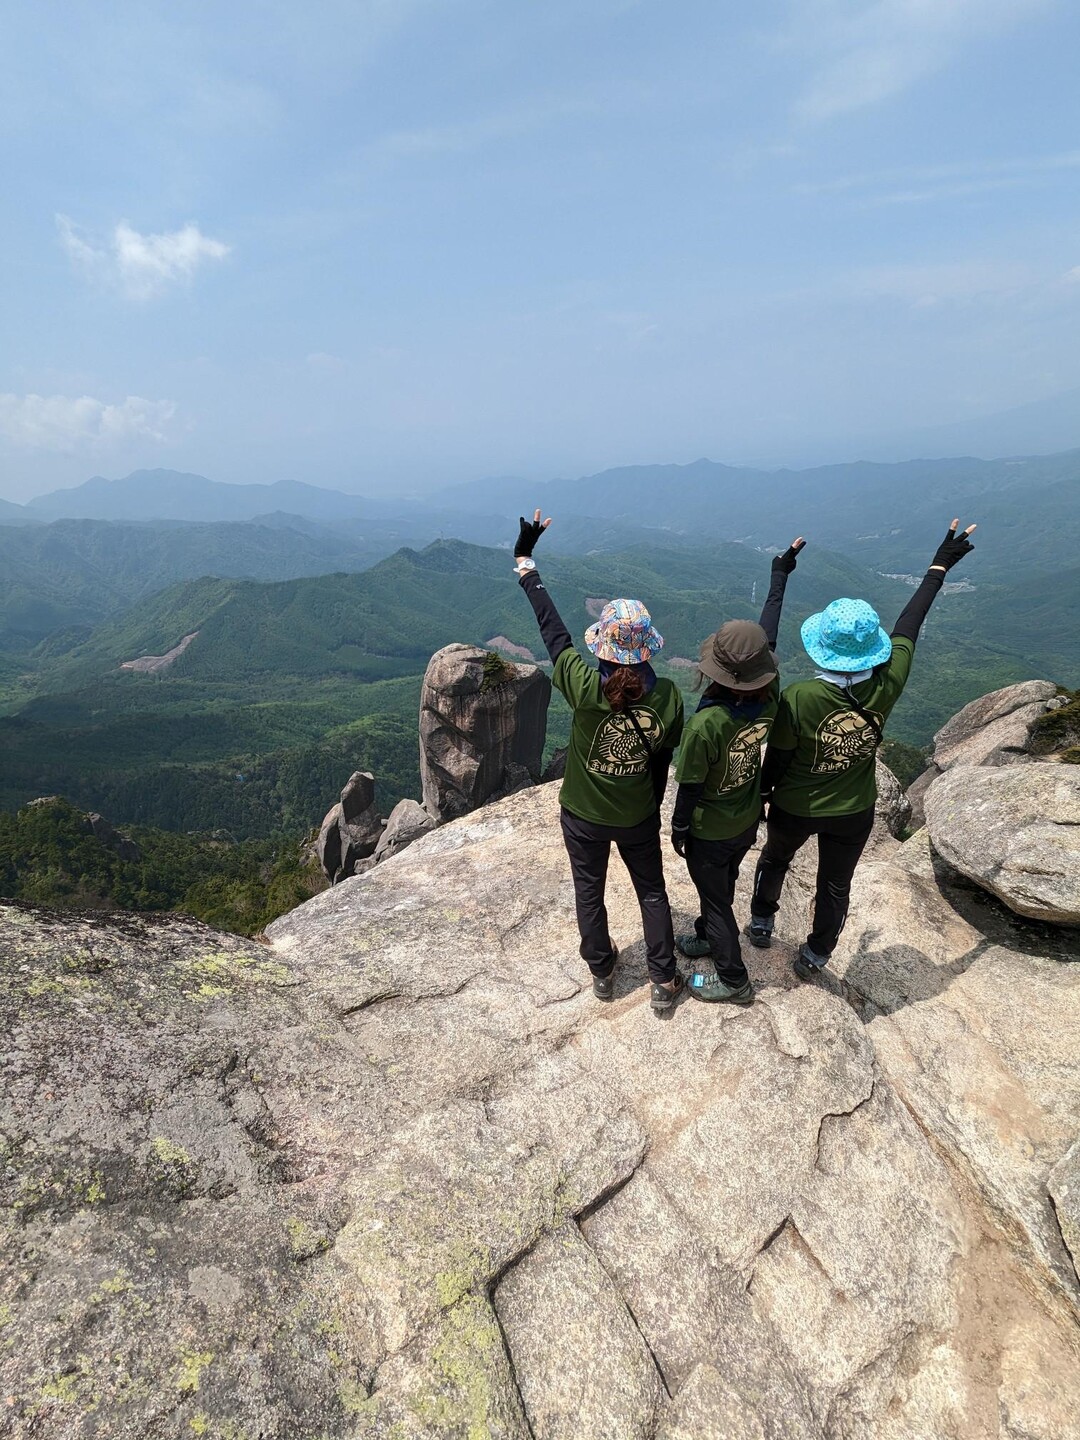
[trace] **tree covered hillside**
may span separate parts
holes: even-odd
[[[301,830],[319,821],[350,772],[358,767],[375,772],[384,813],[401,797],[419,795],[416,725],[420,678],[432,652],[453,640],[485,644],[498,637],[542,657],[536,625],[504,551],[441,540],[420,551],[405,549],[366,571],[266,584],[235,580],[199,580],[176,586],[135,605],[66,653],[42,658],[33,680],[37,693],[0,720],[4,758],[0,805],[10,809],[41,793],[61,793],[122,823],[155,824],[178,830],[227,828],[240,837]],[[739,544],[721,542],[694,550],[651,545],[587,558],[552,555],[541,559],[546,580],[573,633],[579,638],[603,600],[620,593],[644,597],[667,641],[661,666],[687,686],[693,678],[692,662],[704,637],[729,617],[756,617],[768,584],[769,556]],[[1017,600],[1009,591],[980,585],[976,591],[945,593],[930,616],[909,688],[889,725],[892,737],[919,746],[968,699],[1000,685],[1042,674],[1070,683],[1066,668],[1080,663],[1080,636],[1059,625],[1047,652],[1002,642],[1000,622]],[[796,678],[811,670],[797,638],[801,619],[840,593],[867,595],[889,625],[912,592],[908,584],[866,571],[845,558],[812,545],[791,582],[779,646],[785,677]],[[166,653],[191,633],[196,637],[168,669],[156,675],[120,669],[125,660]],[[556,697],[548,723],[552,743],[566,738],[567,714]]]

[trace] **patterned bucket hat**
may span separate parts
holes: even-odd
[[[822,669],[841,672],[851,672],[872,668],[886,662],[892,654],[892,640],[882,628],[876,611],[864,600],[841,598],[830,603],[825,610],[809,617],[801,626],[801,637],[808,655]]]
[[[630,599],[615,599],[605,605],[597,622],[585,631],[585,642],[589,650],[601,660],[624,665],[640,664],[648,661],[662,649],[664,641],[653,625],[648,610],[641,602]]]

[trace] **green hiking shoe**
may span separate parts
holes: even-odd
[[[828,962],[828,957],[820,957],[813,952],[808,944],[804,943],[793,962],[793,969],[798,976],[805,981],[811,981],[818,977]]]
[[[693,959],[702,958],[711,954],[711,946],[707,939],[703,939],[695,933],[675,936],[677,947],[684,956]]]
[[[754,1000],[754,988],[749,980],[740,987],[732,986],[722,981],[715,971],[696,971],[690,976],[689,987],[691,997],[706,1002],[728,1002],[743,1006],[751,1005]]]

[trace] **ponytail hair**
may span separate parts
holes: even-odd
[[[605,698],[615,711],[622,712],[645,694],[645,681],[638,667],[619,665],[601,686]]]

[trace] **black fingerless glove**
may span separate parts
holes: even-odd
[[[534,546],[542,534],[545,527],[540,521],[527,521],[524,517],[520,517],[520,528],[518,537],[514,547],[514,558],[532,557]]]
[[[789,575],[796,569],[798,555],[804,547],[805,543],[797,547],[789,546],[787,550],[773,558],[771,564],[772,573],[780,572]]]
[[[931,568],[937,566],[947,571],[957,564],[961,559],[975,548],[968,538],[966,534],[957,535],[951,528],[945,539],[939,547],[931,563]]]

